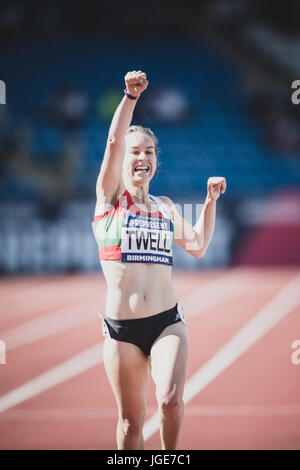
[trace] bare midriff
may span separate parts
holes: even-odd
[[[105,315],[114,319],[133,319],[146,317],[160,313],[175,306],[177,301],[177,297],[175,291],[172,281],[172,266],[150,263],[122,263],[121,260],[101,260],[101,265],[107,284],[106,308]]]

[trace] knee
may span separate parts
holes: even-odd
[[[144,420],[143,418],[129,417],[124,417],[124,416],[119,418],[119,424],[125,436],[131,438],[140,436],[142,433]]]
[[[184,406],[183,401],[180,397],[175,394],[176,395],[166,395],[158,400],[159,407],[160,413],[164,416],[177,416],[181,415]]]

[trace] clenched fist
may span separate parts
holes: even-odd
[[[223,177],[210,177],[207,182],[207,199],[209,199],[213,201],[216,201],[219,197],[221,192],[223,194],[226,190],[226,179]]]
[[[147,77],[145,73],[141,71],[137,71],[133,70],[135,71],[128,72],[125,77],[125,81],[127,92],[131,95],[135,97],[139,97],[142,92],[147,88],[149,81],[148,83]]]

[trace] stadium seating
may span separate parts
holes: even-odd
[[[239,72],[233,64],[219,57],[210,45],[188,41],[173,41],[144,43],[140,44],[98,41],[28,43],[12,45],[2,58],[3,78],[7,85],[7,105],[15,125],[25,117],[31,124],[33,133],[32,150],[37,159],[58,155],[63,145],[63,133],[48,121],[44,112],[47,101],[62,85],[69,83],[82,88],[89,96],[92,103],[107,89],[123,89],[123,77],[129,69],[143,69],[148,73],[150,84],[166,86],[170,83],[182,88],[195,108],[195,113],[187,124],[180,126],[153,125],[159,140],[161,171],[152,182],[151,191],[155,194],[168,194],[172,197],[198,194],[202,197],[205,193],[207,179],[211,176],[226,176],[228,183],[228,197],[239,197],[266,194],[276,187],[297,186],[300,182],[300,163],[293,156],[278,154],[266,147],[256,121],[250,117],[248,100],[239,89]],[[82,164],[77,176],[78,194],[87,199],[94,197],[94,188],[102,157],[108,129],[108,123],[101,122],[94,107],[87,121],[79,131],[82,153]],[[5,200],[14,199],[16,194],[26,199],[38,198],[35,192],[11,179],[1,181],[1,197]]]

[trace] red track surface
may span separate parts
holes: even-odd
[[[300,337],[300,309],[298,304],[252,346],[217,376],[186,405],[184,422],[177,449],[300,449],[300,366],[292,363],[292,342]],[[2,280],[0,288],[0,339],[7,339],[6,365],[0,365],[0,408],[2,397],[27,382],[97,344],[103,341],[97,311],[104,312],[105,298],[104,280],[100,274],[9,279]],[[36,395],[0,412],[0,449],[115,449],[116,406],[104,370],[99,345],[99,364]],[[174,272],[173,278],[178,297],[182,302],[189,329],[189,361],[187,381],[285,286],[298,274],[295,268],[263,268],[259,269],[239,268],[238,272],[246,279],[246,288],[240,291],[232,285],[232,295],[203,310],[199,307],[204,300],[200,297],[190,312],[185,309],[190,295],[195,289],[232,274],[231,270],[212,270],[195,273]],[[147,420],[156,410],[154,387],[150,376]],[[145,443],[145,449],[159,449],[161,444],[157,430]],[[51,331],[50,324],[58,325],[58,331]],[[28,330],[20,330],[19,326],[29,325]],[[218,288],[212,295],[218,298]],[[44,325],[39,322],[48,320]]]

